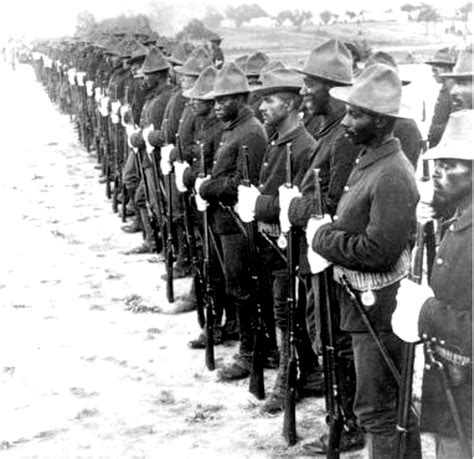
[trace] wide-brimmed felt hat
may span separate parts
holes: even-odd
[[[247,78],[239,66],[232,62],[224,64],[217,74],[213,89],[204,99],[212,99],[219,97],[232,95],[245,94],[250,92]]]
[[[425,62],[425,64],[432,65],[449,66],[454,67],[456,60],[456,54],[453,49],[448,47],[444,47],[444,48],[437,50],[433,58]]]
[[[215,42],[219,43],[222,42],[222,37],[218,36],[220,35],[214,34],[210,39],[209,41],[211,42]]]
[[[188,57],[188,54],[185,49],[182,43],[178,43],[173,47],[171,55],[168,58],[171,64],[176,65],[182,66]]]
[[[162,52],[156,47],[152,47],[149,51],[148,55],[146,56],[145,60],[141,69],[144,74],[147,74],[166,70],[170,68],[170,64],[168,62],[165,58]]]
[[[265,53],[261,52],[255,52],[249,56],[243,66],[243,70],[246,76],[259,76],[262,68],[269,62],[269,58]]]
[[[132,50],[130,58],[128,59],[128,63],[130,64],[139,60],[144,59],[145,59],[149,51],[149,49],[138,41],[136,41],[136,45]]]
[[[353,81],[352,66],[352,55],[346,47],[341,41],[334,39],[330,39],[313,50],[307,60],[305,66],[301,69],[294,69],[295,71],[309,76],[326,80],[343,85],[351,85]]]
[[[272,70],[261,75],[261,79],[262,85],[252,90],[252,92],[256,92],[263,96],[279,92],[290,92],[299,93],[304,83],[302,75],[290,69],[282,68],[278,69]]]
[[[203,69],[207,67],[213,63],[208,53],[204,47],[199,47],[188,57],[182,66],[177,66],[174,70],[178,73],[184,75],[199,76]]]
[[[474,110],[460,110],[451,114],[440,142],[437,146],[429,150],[423,155],[423,159],[456,159],[474,161],[473,131],[474,125]]]
[[[204,69],[201,73],[199,77],[194,84],[193,87],[188,90],[183,92],[183,95],[188,98],[196,99],[209,100],[205,96],[213,90],[214,85],[217,73],[217,69],[211,65]]]
[[[363,68],[365,68],[376,63],[380,63],[388,65],[394,68],[400,76],[402,85],[403,86],[407,85],[411,83],[411,81],[407,79],[401,77],[399,69],[395,59],[392,55],[384,51],[377,51],[370,54],[365,63]]]
[[[370,112],[395,118],[412,118],[412,112],[406,107],[401,105],[402,92],[400,79],[395,69],[385,64],[378,63],[365,67],[352,86],[346,87],[335,87],[330,89],[330,95],[334,98],[342,101],[346,103]]]
[[[234,62],[236,64],[243,70],[247,61],[248,57],[248,55],[242,55],[235,59]]]
[[[457,59],[456,63],[453,69],[452,73],[440,74],[441,77],[454,78],[473,78],[473,47],[471,43],[470,45],[460,52]]]

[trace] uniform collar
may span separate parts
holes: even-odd
[[[395,138],[390,139],[381,145],[375,148],[364,148],[359,155],[359,159],[358,168],[361,169],[365,168],[369,166],[375,162],[396,153],[401,150],[401,145],[399,139]]]
[[[458,232],[463,230],[472,226],[472,200],[468,207],[460,211],[459,208],[453,218],[454,221],[450,228],[453,232]]]
[[[280,145],[285,144],[293,140],[297,137],[302,134],[305,129],[303,125],[302,124],[298,124],[298,126],[281,137],[279,138],[275,135],[271,142],[271,145]]]
[[[230,122],[226,128],[226,130],[232,130],[239,124],[253,117],[254,116],[253,112],[249,106],[245,105],[240,111],[237,117],[234,121]]]

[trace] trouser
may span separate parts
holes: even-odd
[[[464,458],[462,449],[461,444],[458,438],[454,438],[438,435],[437,434],[435,438],[436,446],[436,459],[457,459]],[[472,445],[471,448],[472,451]]]
[[[398,385],[382,356],[372,336],[368,333],[351,333],[356,372],[357,384],[354,407],[355,412],[361,425],[369,435],[369,445],[370,457],[376,459],[391,459],[395,445],[398,397]],[[381,342],[385,345],[397,368],[401,370],[403,342],[391,331],[379,331],[378,335]],[[409,421],[405,455],[406,459],[421,459],[421,452],[420,439],[415,417],[411,413]]]
[[[331,295],[331,316],[333,327],[333,334],[335,342],[336,355],[338,363],[339,389],[342,407],[345,415],[346,426],[351,427],[357,423],[353,408],[356,389],[356,378],[351,336],[349,332],[342,331],[339,326],[340,316],[339,305],[334,295]],[[319,354],[323,353],[322,348],[321,336],[322,328],[326,325],[321,323],[319,275],[311,275],[306,277],[306,282],[308,286],[308,301],[306,315],[306,323],[309,334],[311,337],[313,349]]]
[[[135,156],[136,154],[130,149],[129,153],[124,165],[122,173],[122,179],[125,186],[128,190],[135,189],[139,186],[140,178],[139,172],[137,169],[137,165]]]

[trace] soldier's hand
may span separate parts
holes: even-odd
[[[172,165],[170,159],[171,153],[174,148],[175,147],[171,144],[165,146],[161,148],[161,154],[160,167],[163,174],[164,175],[168,175],[171,173],[172,169]]]
[[[239,185],[238,188],[238,200],[234,207],[235,211],[236,211],[243,222],[248,223],[254,220],[255,216],[255,209],[256,201],[260,193],[257,188],[253,185],[249,186]]]
[[[289,187],[283,185],[278,188],[279,193],[279,197],[280,213],[279,218],[280,222],[280,226],[283,233],[287,233],[290,229],[291,225],[288,214],[291,201],[297,197],[301,197],[301,193],[298,188],[293,186]]]
[[[412,343],[419,340],[418,331],[418,321],[421,309],[424,303],[429,297],[434,296],[430,287],[426,285],[419,285],[407,279],[403,279],[400,284],[396,299],[397,305],[391,320],[393,332],[401,339],[406,342]]]
[[[186,161],[182,162],[176,161],[172,164],[174,165],[175,177],[176,186],[178,190],[179,191],[183,193],[188,190],[184,184],[184,173],[186,169],[190,167],[190,166]]]
[[[312,246],[313,239],[315,234],[320,227],[329,223],[333,223],[331,218],[327,213],[321,218],[311,217],[308,221],[306,232],[306,239],[308,246]]]
[[[196,194],[195,196],[196,206],[198,210],[199,211],[203,212],[207,209],[208,205],[209,205],[207,201],[202,198],[199,192],[201,187],[203,183],[211,178],[209,175],[207,177],[201,178],[198,177],[195,182],[195,188]]]
[[[312,274],[316,274],[320,273],[329,267],[332,263],[323,257],[313,250],[311,246],[309,246],[307,255],[310,268]]]

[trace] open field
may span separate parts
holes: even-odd
[[[426,34],[426,27],[424,23],[409,22],[405,23],[389,22],[369,22],[358,24],[354,23],[338,24],[323,26],[309,26],[300,28],[290,27],[266,28],[259,27],[234,29],[218,29],[217,31],[223,38],[222,46],[227,57],[233,58],[256,51],[266,52],[270,57],[286,61],[290,65],[302,65],[310,50],[330,37],[348,41],[359,41],[366,40],[370,47],[390,51],[402,63],[407,61],[407,56],[411,52],[415,62],[422,62],[438,48],[459,43],[460,38],[450,34],[444,34],[444,24],[429,25],[429,35]]]

